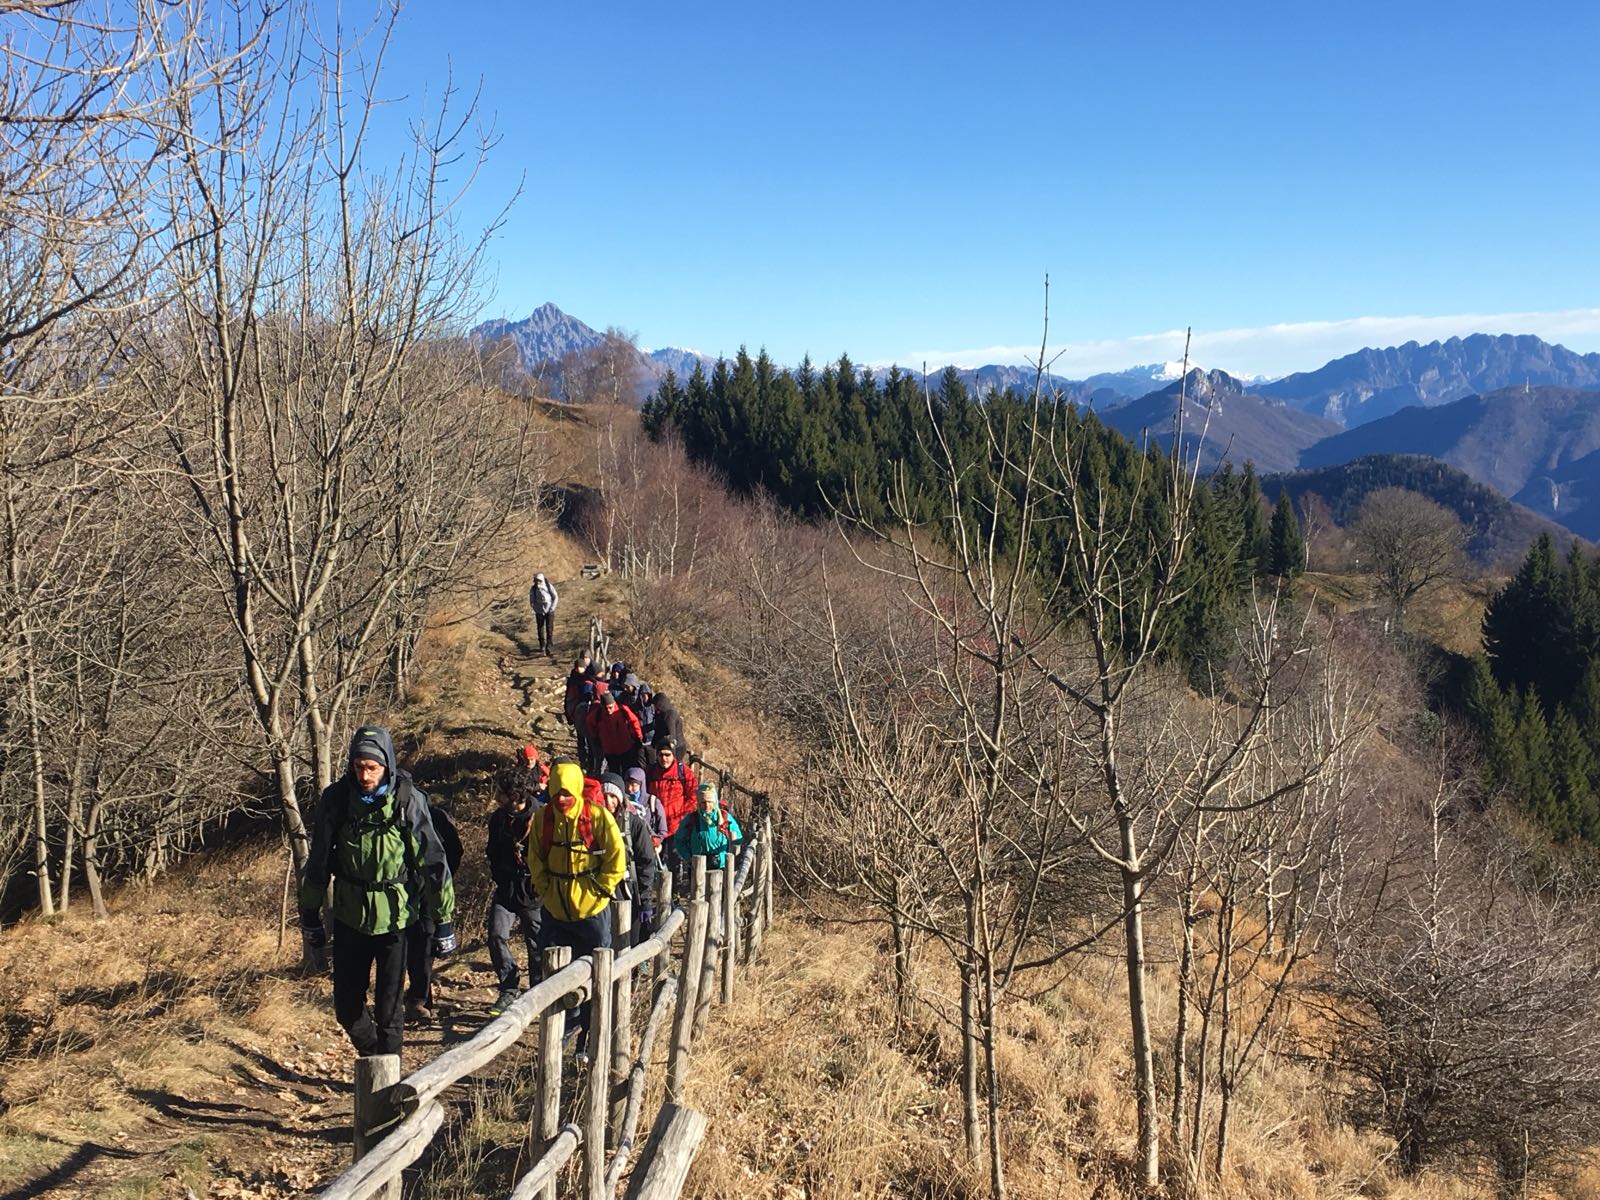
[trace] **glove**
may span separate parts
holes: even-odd
[[[457,938],[451,922],[443,921],[436,925],[432,948],[432,957],[436,959],[448,957],[454,953],[458,947]]]
[[[646,909],[639,912],[638,925],[638,932],[641,937],[647,938],[655,932],[655,915],[653,910]]]
[[[322,921],[320,912],[316,910],[303,910],[300,915],[303,943],[309,950],[322,950],[328,946],[328,937]]]

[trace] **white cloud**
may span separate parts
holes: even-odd
[[[1600,307],[1559,311],[1435,316],[1364,316],[1340,320],[1274,324],[1260,327],[1194,331],[1190,352],[1191,361],[1239,375],[1276,376],[1315,369],[1330,360],[1366,347],[1386,347],[1414,340],[1423,343],[1476,333],[1533,334],[1580,352],[1600,351]],[[1182,359],[1185,333],[1182,329],[1117,338],[1065,343],[1051,348],[1055,374],[1078,379],[1096,372],[1122,370],[1136,364]],[[1038,355],[1038,343],[1031,346],[995,346],[966,350],[921,350],[897,360],[906,365],[975,367],[995,363],[1025,363]]]

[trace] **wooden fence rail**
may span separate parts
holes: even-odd
[[[445,1121],[442,1092],[505,1054],[533,1027],[539,1039],[537,1105],[529,1120],[529,1156],[537,1156],[509,1194],[512,1200],[553,1199],[559,1172],[576,1158],[580,1166],[578,1192],[586,1200],[613,1200],[634,1155],[648,1076],[660,1032],[672,1011],[664,1102],[647,1140],[630,1194],[676,1197],[705,1128],[705,1119],[686,1104],[687,1060],[703,1030],[712,1000],[731,1001],[737,964],[753,962],[772,917],[772,831],[768,796],[737,784],[731,772],[693,760],[717,775],[728,795],[739,794],[752,801],[744,845],[717,870],[708,871],[704,857],[693,859],[688,891],[649,939],[621,950],[603,949],[570,962],[567,950],[546,951],[543,979],[468,1040],[449,1049],[399,1082],[398,1055],[358,1060],[355,1121],[356,1162],[322,1191],[322,1200],[399,1196],[401,1173],[423,1156]],[[564,1067],[561,1050],[568,1006],[588,1005],[588,1068]],[[660,963],[636,1055],[633,1050],[635,975],[652,963]],[[563,1069],[574,1075],[572,1092],[583,1100],[576,1120],[559,1125]],[[614,940],[623,945],[631,925],[631,905],[619,900],[612,905]],[[670,875],[656,904],[670,903]],[[675,960],[679,970],[668,976],[664,967]]]

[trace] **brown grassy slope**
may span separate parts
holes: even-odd
[[[1474,578],[1442,581],[1423,591],[1407,610],[1406,625],[1408,631],[1453,653],[1471,655],[1482,651],[1482,618],[1488,603],[1506,582],[1504,577],[1483,576]],[[1297,593],[1316,597],[1342,611],[1378,610],[1381,603],[1373,593],[1370,580],[1363,576],[1314,572],[1305,575],[1296,585]]]

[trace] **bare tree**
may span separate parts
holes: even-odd
[[[1451,1160],[1486,1161],[1497,1169],[1505,1196],[1525,1194],[1528,1183],[1570,1162],[1590,1141],[1600,1109],[1600,1069],[1592,1052],[1593,1032],[1600,1020],[1600,951],[1595,938],[1595,915],[1573,896],[1538,895],[1509,874],[1506,863],[1514,860],[1492,844],[1478,846],[1462,834],[1462,788],[1440,771],[1432,782],[1413,780],[1410,803],[1388,816],[1388,851],[1346,883],[1350,899],[1334,927],[1334,973],[1321,988],[1324,1019],[1333,1036],[1324,1052],[1354,1080],[1353,1114],[1393,1135],[1404,1172]]]
[[[230,64],[201,95],[182,94],[169,119],[178,148],[162,190],[176,242],[164,282],[176,299],[177,314],[137,364],[153,404],[176,388],[178,409],[167,425],[176,527],[190,532],[192,554],[237,635],[246,694],[274,771],[275,789],[296,865],[303,865],[306,841],[296,779],[299,757],[310,759],[312,787],[325,787],[342,767],[336,725],[348,715],[357,681],[369,678],[369,652],[403,588],[416,597],[414,570],[433,555],[438,527],[482,520],[440,501],[440,483],[455,487],[438,454],[403,435],[413,422],[423,430],[474,381],[475,356],[431,352],[430,343],[460,336],[489,230],[460,239],[450,213],[486,146],[472,140],[472,114],[448,87],[439,109],[415,123],[412,153],[395,169],[373,163],[367,142],[383,55],[396,18],[392,10],[368,36],[359,65],[341,30],[327,43],[312,43],[300,8],[270,14],[271,38],[239,17],[211,26],[211,55]]]
[[[1351,529],[1363,569],[1372,576],[1377,593],[1390,604],[1397,627],[1402,626],[1407,605],[1423,590],[1438,581],[1455,575],[1462,569],[1465,531],[1459,519],[1444,507],[1415,492],[1400,488],[1384,488],[1370,494],[1363,502]]]

